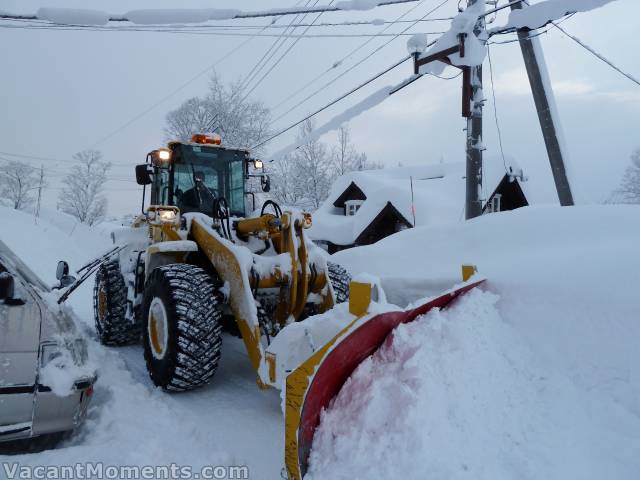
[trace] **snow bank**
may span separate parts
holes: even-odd
[[[632,415],[621,405],[612,404],[608,395],[598,388],[586,391],[561,372],[550,371],[513,325],[503,319],[496,307],[497,295],[473,290],[449,310],[432,312],[410,324],[401,325],[383,347],[359,367],[324,414],[315,438],[307,480],[361,478],[376,479],[471,478],[481,480],[524,478],[632,478],[640,472],[640,459],[636,454],[640,445],[640,419]],[[627,420],[613,428],[611,423]]]
[[[502,479],[523,478],[638,479],[640,475],[640,353],[637,347],[640,336],[640,304],[636,298],[640,267],[640,208],[636,206],[593,206],[585,207],[532,207],[484,216],[462,224],[411,229],[394,235],[374,245],[346,250],[331,257],[354,273],[369,272],[380,277],[390,301],[401,305],[443,289],[459,281],[461,263],[475,263],[488,280],[485,293],[474,292],[457,302],[449,311],[430,313],[426,318],[396,330],[394,340],[358,369],[325,415],[314,444],[309,478],[395,478]]]
[[[72,272],[99,252],[103,251],[111,245],[110,236],[99,227],[91,228],[76,221],[73,217],[54,210],[42,209],[40,218],[36,219],[32,214],[0,206],[0,224],[7,226],[0,233],[0,239],[37,275],[47,284],[52,285],[57,282],[55,276],[57,261],[62,260],[69,261]]]

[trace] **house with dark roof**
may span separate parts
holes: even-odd
[[[464,220],[465,176],[465,167],[463,163],[441,163],[432,165],[391,168],[347,173],[336,180],[327,199],[313,215],[313,224],[309,233],[313,241],[332,253],[355,246],[369,245],[399,231],[416,226],[436,225]],[[512,166],[506,170],[486,173],[484,185],[491,185],[486,191],[492,192],[484,206],[483,213],[490,213],[518,208],[529,204],[525,184],[527,179],[519,168]]]

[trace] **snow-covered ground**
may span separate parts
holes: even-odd
[[[489,280],[485,288],[461,299],[448,311],[433,313],[397,330],[392,341],[359,367],[326,414],[315,440],[311,461],[312,479],[336,478],[559,479],[640,479],[640,301],[637,294],[640,281],[640,207],[529,208],[485,216],[467,223],[448,227],[408,229],[373,246],[340,252],[333,257],[355,272],[366,271],[380,276],[390,299],[402,304],[457,280],[459,265],[473,261]]]
[[[392,341],[359,368],[324,417],[312,451],[310,479],[372,479],[510,479],[515,478],[640,479],[640,302],[637,294],[640,283],[640,207],[594,206],[569,208],[538,207],[485,216],[467,223],[403,231],[373,246],[343,251],[333,257],[356,273],[368,272],[380,277],[391,302],[402,305],[441,291],[459,281],[461,263],[474,263],[489,280],[485,287],[457,301],[450,310],[432,313],[397,330]],[[94,341],[90,281],[70,298],[70,303],[92,339],[89,350],[101,373],[88,420],[76,435],[55,450],[13,457],[9,460],[32,465],[98,461],[119,465],[179,464],[248,465],[252,479],[279,479],[283,461],[283,422],[278,391],[259,391],[241,342],[225,336],[221,366],[209,387],[189,393],[170,395],[154,388],[147,376],[140,347],[104,348]],[[46,280],[52,282],[57,259],[66,258],[73,268],[109,247],[108,226],[89,229],[54,211],[35,223],[32,216],[0,208],[0,224],[12,226],[1,230],[0,237]]]
[[[75,435],[56,449],[40,453],[8,457],[0,455],[0,461],[18,462],[22,465],[73,465],[77,462],[102,462],[106,465],[192,465],[196,472],[202,465],[223,466],[248,466],[251,479],[278,479],[283,465],[284,431],[279,392],[259,390],[255,382],[256,377],[240,340],[228,336],[224,338],[221,364],[212,383],[202,390],[181,394],[167,394],[153,386],[145,369],[142,347],[105,348],[96,341],[93,324],[92,299],[93,282],[91,278],[72,295],[69,301],[90,339],[90,354],[92,362],[98,366],[99,378],[87,421]],[[107,250],[111,244],[108,224],[90,228],[79,225],[71,218],[58,212],[45,212],[36,225],[32,215],[0,207],[0,224],[11,227],[0,230],[0,238],[11,248],[39,275],[49,283],[54,283],[56,262],[65,258],[74,270],[87,260]],[[5,471],[0,469],[0,479],[4,477]]]

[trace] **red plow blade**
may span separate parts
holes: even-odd
[[[322,410],[326,408],[359,364],[379,349],[389,334],[400,324],[410,322],[434,308],[444,308],[456,298],[483,283],[484,279],[466,282],[428,301],[418,307],[407,310],[394,311],[357,319],[343,330],[295,370],[288,375],[286,383],[285,434],[285,462],[290,480],[301,480],[307,471],[309,455],[315,431],[319,424]]]

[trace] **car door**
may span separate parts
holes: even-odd
[[[35,298],[31,293],[28,285],[15,273],[5,267],[0,256],[0,271],[7,271],[13,274],[15,281],[15,297],[23,300],[23,304],[8,305],[0,300],[0,440],[6,436],[31,429],[33,405],[34,386],[36,381],[41,318],[40,308]]]

